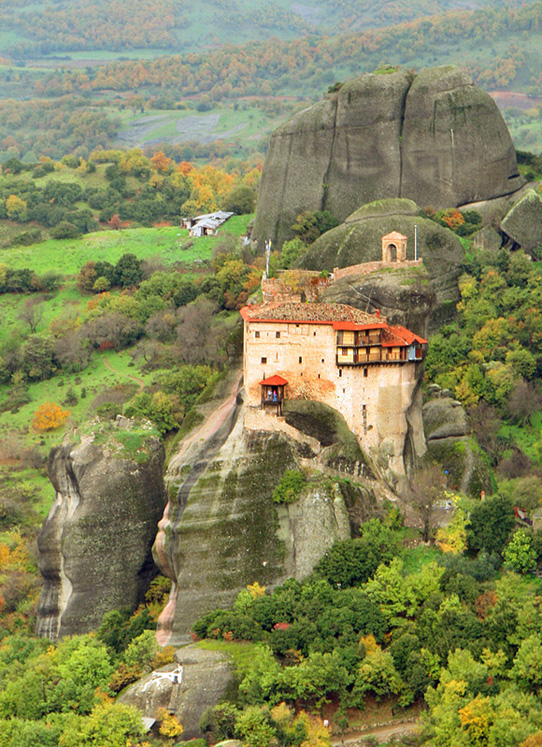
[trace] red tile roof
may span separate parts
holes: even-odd
[[[383,347],[401,346],[409,346],[416,342],[420,344],[426,344],[428,341],[400,325],[387,327],[382,344]]]
[[[347,305],[340,304],[279,302],[266,303],[268,304],[244,306],[240,311],[242,317],[245,321],[264,322],[321,324],[332,325],[335,331],[359,331],[371,329],[383,329],[382,345],[387,347],[398,346],[409,346],[416,342],[420,344],[427,344],[426,340],[400,325],[391,326],[387,324],[385,318],[378,314],[372,315]]]
[[[278,375],[274,375],[271,377],[263,380],[259,382],[259,385],[274,386],[283,386],[289,383],[285,379]]]

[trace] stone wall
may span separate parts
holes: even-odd
[[[421,266],[424,260],[419,259],[417,260],[408,260],[393,263],[380,261],[367,262],[342,268],[334,268],[333,273],[333,280],[338,280],[344,277],[354,275],[362,275],[381,270],[387,267],[400,269]]]

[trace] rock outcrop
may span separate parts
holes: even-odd
[[[542,251],[542,201],[539,194],[534,189],[529,189],[523,195],[513,206],[502,220],[500,228],[512,241],[515,245],[519,246],[529,253]]]
[[[175,664],[168,665],[143,678],[126,690],[119,698],[120,702],[137,707],[144,717],[158,718],[162,709],[174,714],[183,726],[183,741],[201,736],[199,722],[205,710],[217,704],[234,680],[234,668],[228,655],[222,652],[205,650],[193,645],[181,648],[175,652]]]
[[[407,236],[407,260],[415,259],[415,230],[417,234],[417,257],[422,259],[425,271],[418,267],[403,268],[398,264],[367,276],[350,276],[343,281],[335,282],[323,293],[331,300],[352,305],[363,309],[386,308],[385,315],[398,321],[404,313],[404,325],[421,333],[437,329],[446,317],[455,311],[455,305],[459,299],[458,280],[464,255],[460,240],[453,232],[432,221],[419,217],[417,205],[410,200],[389,199],[364,205],[347,218],[341,225],[325,233],[314,242],[300,262],[300,266],[308,270],[332,271],[336,267],[342,268],[363,263],[376,261],[382,258],[382,237],[394,229]],[[422,315],[430,313],[429,327],[422,331],[419,326]],[[411,314],[415,316],[414,323],[410,319]]]
[[[234,396],[210,432],[205,423],[190,436],[195,450],[180,448],[181,457],[173,459],[169,467],[170,497],[155,544],[154,553],[157,564],[174,582],[169,602],[159,621],[158,641],[162,644],[187,642],[193,622],[212,608],[230,606],[241,588],[256,581],[269,588],[291,577],[301,579],[309,573],[323,553],[338,539],[345,539],[359,520],[360,503],[377,503],[371,492],[379,489],[353,435],[340,415],[332,410],[350,437],[328,428],[323,429],[332,440],[323,444],[311,424],[311,416],[286,416],[290,423],[270,417],[270,430],[244,429],[244,405]],[[286,469],[312,468],[316,471],[295,503],[286,506],[273,502],[272,495]],[[328,478],[342,474],[363,485],[354,497],[343,495],[340,480]],[[206,433],[206,440],[200,441],[201,433]]]
[[[336,93],[294,116],[273,133],[263,171],[252,238],[260,243],[271,238],[276,248],[292,236],[291,227],[301,211],[330,210],[340,222],[363,204],[382,198],[407,197],[422,206],[451,207],[510,194],[523,185],[517,166],[514,148],[506,126],[493,100],[474,84],[468,75],[457,68],[448,66],[420,71],[414,78],[402,71],[387,75],[368,74],[348,82]]]
[[[453,398],[448,390],[443,390],[437,385],[431,385],[423,407],[423,422],[429,458],[441,464],[448,474],[448,487],[478,497],[481,491],[492,492],[491,471],[485,456],[470,434],[466,413],[461,403]]]
[[[404,270],[398,269],[394,271],[377,271],[364,275],[352,274],[336,281],[323,290],[321,297],[322,302],[331,302],[344,304],[371,311],[378,308],[391,325],[401,325],[425,338],[429,333],[431,316],[437,306],[437,298],[427,273],[422,268],[410,268]]]
[[[160,440],[148,428],[136,426],[135,422],[122,419],[117,428],[98,421],[91,424],[94,430],[86,435],[70,434],[61,446],[51,449],[47,471],[56,492],[56,498],[38,538],[39,568],[44,580],[37,616],[37,634],[54,639],[60,636],[84,633],[99,627],[104,614],[114,609],[135,608],[141,603],[150,582],[157,572],[152,559],[151,548],[166,501],[163,479],[164,450]]]

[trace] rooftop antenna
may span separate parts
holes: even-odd
[[[417,246],[417,224],[415,224],[415,260],[416,262],[418,257]]]

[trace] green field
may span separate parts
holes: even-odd
[[[30,267],[40,275],[52,271],[59,272],[68,278],[58,292],[51,296],[39,296],[43,299],[39,306],[41,317],[36,329],[37,334],[48,335],[52,320],[70,318],[83,321],[87,313],[87,303],[93,296],[80,294],[73,278],[87,260],[109,261],[113,264],[125,253],[133,253],[140,259],[161,258],[167,265],[179,262],[190,264],[210,259],[215,248],[221,242],[221,236],[188,239],[188,231],[176,227],[146,228],[99,232],[87,235],[77,240],[51,240],[29,247],[0,250],[0,260],[13,268]],[[71,412],[71,423],[76,424],[94,415],[93,399],[96,395],[112,387],[131,385],[134,394],[140,385],[132,379],[141,378],[148,386],[157,373],[144,373],[134,364],[128,351],[119,352],[93,353],[89,366],[80,373],[58,374],[45,381],[32,383],[27,388],[31,401],[15,410],[0,413],[0,439],[16,437],[28,445],[35,445],[47,450],[59,440],[60,432],[45,434],[35,432],[31,426],[36,408],[47,401],[63,404],[70,389],[79,398],[76,405],[67,405]],[[36,297],[29,294],[1,294],[0,299],[0,346],[12,337],[21,345],[30,333],[28,325],[18,318],[28,301]],[[233,216],[221,229],[221,235],[242,235],[251,216]],[[0,407],[9,394],[10,386],[0,386]],[[114,371],[105,366],[107,360]]]
[[[284,120],[285,115],[271,116],[257,107],[244,104],[236,108],[232,106],[224,107],[220,106],[205,112],[199,112],[194,109],[157,109],[138,113],[113,107],[106,109],[111,116],[120,118],[122,125],[115,142],[118,145],[129,146],[142,145],[149,140],[162,140],[166,142],[177,143],[194,140],[200,142],[211,142],[217,140],[228,142],[241,139],[247,139],[257,141],[268,138],[271,132]]]
[[[189,239],[187,230],[176,227],[164,227],[162,228],[140,228],[104,231],[87,234],[77,239],[49,240],[27,247],[17,247],[0,250],[0,261],[12,268],[30,267],[39,275],[52,271],[67,275],[76,275],[87,260],[115,262],[125,253],[134,253],[140,260],[158,256],[165,264],[182,263],[192,263],[196,260],[209,260],[219,237],[203,237],[196,239]],[[229,226],[225,233],[236,232],[235,227]],[[242,223],[242,219],[235,219],[236,226]]]

